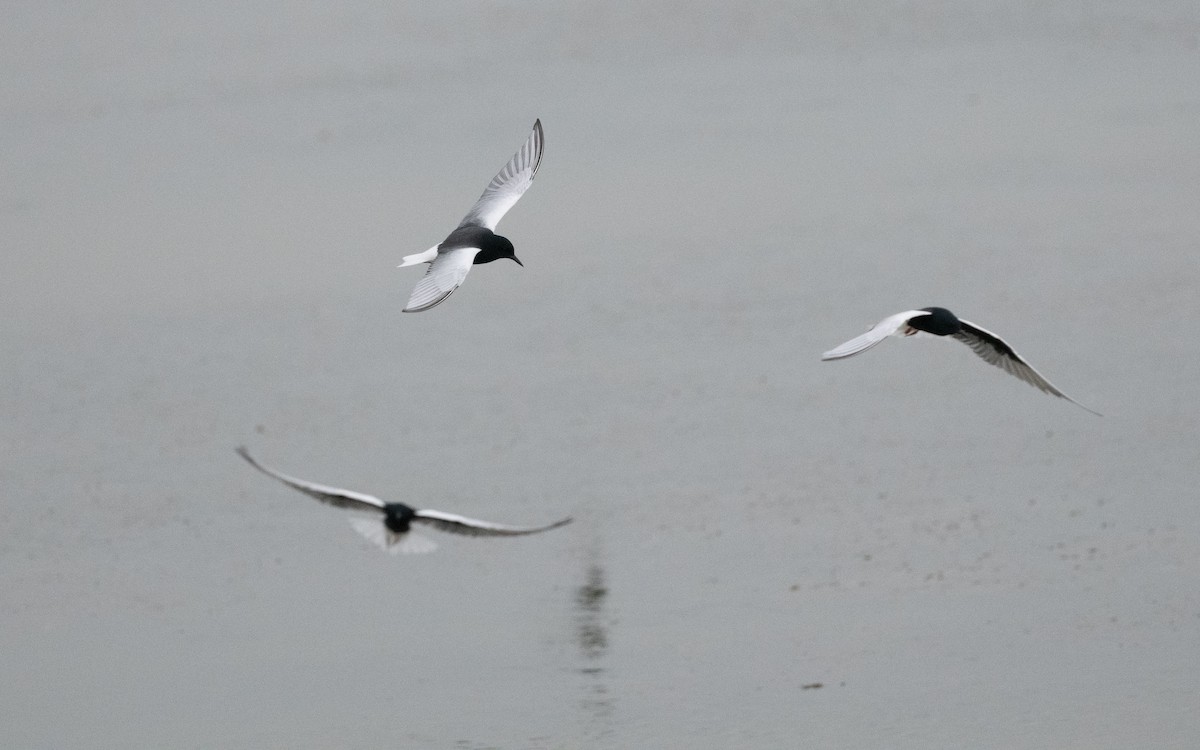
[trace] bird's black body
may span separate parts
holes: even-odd
[[[952,335],[959,332],[962,328],[962,323],[954,314],[947,309],[939,307],[929,307],[921,309],[931,314],[917,316],[910,319],[907,324],[910,328],[940,336]]]
[[[475,225],[467,225],[456,228],[438,247],[439,253],[463,247],[480,248],[473,261],[474,264],[481,264],[507,258],[523,265],[515,255],[515,249],[510,240],[493,232],[489,229]]]
[[[407,533],[410,529],[411,521],[416,515],[416,511],[409,506],[399,503],[389,503],[384,506],[383,510],[385,514],[384,524],[389,530],[398,535]]]
[[[911,328],[940,336],[954,336],[971,345],[971,339],[983,340],[1002,356],[1019,359],[1014,351],[1005,341],[986,331],[961,320],[946,308],[936,307],[921,308],[931,314],[918,316],[910,319],[907,325]]]

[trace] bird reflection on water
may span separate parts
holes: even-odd
[[[612,734],[611,721],[613,706],[602,663],[608,652],[609,644],[609,635],[604,608],[609,591],[605,583],[604,569],[593,558],[585,570],[585,582],[577,588],[575,596],[576,622],[576,639],[584,662],[578,671],[584,676],[583,695],[580,705],[591,724],[588,734],[595,740]]]

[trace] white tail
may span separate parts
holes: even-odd
[[[382,549],[387,550],[391,547],[392,541],[389,537],[393,536],[380,520],[369,518],[350,518],[349,523],[359,533],[372,543]]]
[[[364,517],[350,519],[350,523],[353,528],[373,544],[387,551],[391,554],[423,554],[431,552],[437,548],[437,544],[428,538],[409,532],[402,534],[396,534],[387,528],[382,521]]]
[[[437,544],[426,537],[410,532],[400,536],[402,537],[398,541],[389,551],[393,554],[401,553],[404,554],[426,554],[432,552],[437,548]]]
[[[406,267],[416,265],[423,263],[430,263],[438,256],[438,246],[435,246],[424,252],[403,257],[402,262],[398,267]]]

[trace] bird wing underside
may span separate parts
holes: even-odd
[[[530,186],[540,164],[545,141],[540,119],[535,122],[531,133],[524,144],[492,180],[480,197],[458,226],[476,225],[494,230],[501,219],[513,206]]]
[[[565,525],[572,520],[567,518],[545,526],[535,527],[516,527],[479,520],[434,510],[418,510],[412,521],[427,524],[446,532],[471,536],[514,536],[538,533]]]
[[[980,358],[1044,392],[1067,400],[1094,414],[1100,414],[1081,404],[1060,390],[1028,363],[1008,344],[995,334],[970,322],[960,319],[961,330],[951,335],[956,339],[970,347]]]
[[[236,452],[255,468],[283,483],[323,503],[340,508],[362,511],[381,512],[386,503],[373,496],[353,491],[320,484],[293,477],[261,464],[251,456],[245,447],[239,447]]]
[[[873,326],[866,332],[822,354],[822,360],[830,360],[848,357],[862,352],[876,345],[888,337],[896,333],[912,319],[917,316],[931,314],[927,311],[911,310],[887,317]]]
[[[480,249],[475,247],[461,247],[440,253],[430,264],[426,273],[414,288],[403,312],[418,312],[427,310],[439,304],[447,298],[462,284],[470,270]]]

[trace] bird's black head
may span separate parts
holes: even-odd
[[[950,335],[956,333],[961,329],[961,325],[957,317],[949,309],[938,307],[921,308],[930,313],[929,315],[917,316],[911,319],[908,325],[916,329],[940,336]]]
[[[390,503],[384,506],[385,519],[384,522],[386,527],[393,532],[397,534],[402,534],[409,531],[411,520],[415,515],[415,511],[408,506],[400,503]]]
[[[505,237],[493,234],[480,244],[484,245],[474,259],[475,264],[488,263],[500,259],[510,259],[523,266],[522,262],[516,257],[514,245]]]

